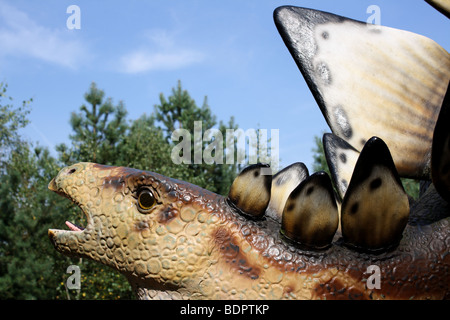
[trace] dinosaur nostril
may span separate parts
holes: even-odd
[[[76,172],[76,168],[73,168],[67,172],[67,175],[70,175]]]

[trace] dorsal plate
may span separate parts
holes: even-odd
[[[280,7],[275,10],[274,17],[276,25],[283,39],[304,77],[333,133],[346,141],[359,151],[370,137],[377,136],[384,140],[389,148],[400,176],[430,179],[430,159],[433,131],[450,77],[450,56],[447,51],[432,40],[423,36],[402,30],[368,24],[332,14],[315,10],[293,7]]]
[[[269,203],[270,199],[272,175],[266,174],[271,170],[268,164],[255,164],[249,166],[242,170],[240,174],[236,177],[231,186],[228,197],[228,202],[242,213],[250,217],[259,218],[263,216]]]
[[[340,197],[342,200],[344,196],[353,173],[354,168],[360,153],[344,140],[333,134],[328,133],[323,135],[323,142],[324,152],[331,175]]]
[[[287,199],[293,190],[304,180],[309,176],[309,172],[307,168],[303,163],[297,162],[283,169],[273,176],[272,180],[271,193],[271,197],[266,213],[269,216],[278,221],[281,221],[282,213]]]
[[[354,247],[372,251],[383,250],[396,245],[400,240],[409,216],[409,202],[395,167],[387,145],[379,138],[373,137],[365,145],[356,164],[350,183],[341,206],[341,225],[343,238],[346,243]]]
[[[339,224],[339,217],[338,210],[331,181],[329,175],[322,171],[314,174],[304,180],[298,187],[293,190],[288,199],[282,215],[281,232],[287,238],[305,247],[317,249],[325,248],[330,245]]]

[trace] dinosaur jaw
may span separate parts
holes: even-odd
[[[57,229],[49,229],[48,232],[49,237],[56,250],[64,254],[71,255],[76,255],[80,253],[80,245],[85,242],[89,237],[88,235],[92,227],[90,215],[83,204],[81,204],[65,192],[64,189],[58,186],[54,178],[50,183],[48,187],[50,190],[66,198],[67,198],[79,207],[87,219],[87,223],[86,227],[81,227],[70,221],[66,221],[65,223],[69,230]]]
[[[83,255],[86,251],[86,247],[91,247],[94,245],[88,240],[92,239],[92,232],[93,228],[91,224],[87,224],[86,228],[83,229],[68,221],[65,222],[69,230],[57,229],[48,229],[48,235],[50,240],[57,251],[63,254],[70,256],[76,256]]]

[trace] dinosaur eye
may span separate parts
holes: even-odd
[[[141,212],[146,213],[152,208],[154,207],[157,202],[153,194],[150,190],[146,189],[144,189],[139,192],[138,197],[138,208]]]

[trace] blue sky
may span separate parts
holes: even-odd
[[[0,0],[0,81],[8,83],[8,93],[18,106],[22,101],[33,97],[31,123],[22,133],[29,139],[53,150],[55,145],[67,141],[71,130],[69,120],[71,111],[77,111],[84,102],[83,96],[93,81],[116,102],[123,101],[129,113],[129,119],[135,119],[144,113],[151,113],[162,91],[167,97],[179,79],[200,106],[207,95],[210,107],[219,120],[227,121],[233,115],[241,128],[279,129],[281,167],[297,161],[303,162],[311,169],[314,136],[329,130],[306,84],[277,31],[272,18],[273,10],[280,5],[293,5],[326,11],[364,21],[370,16],[366,11],[370,5],[378,5],[381,11],[381,24],[418,33],[433,39],[448,51],[450,47],[450,21],[422,0],[383,1],[379,0],[318,0],[312,1],[230,0],[226,1],[194,0],[139,1],[57,0],[30,1],[20,0]],[[70,15],[65,11],[73,3],[81,8],[81,29],[67,29],[66,22]]]

